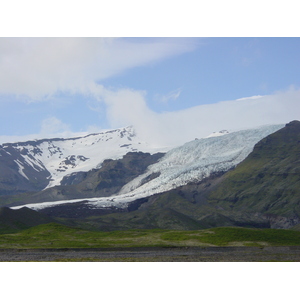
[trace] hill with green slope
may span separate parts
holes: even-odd
[[[291,230],[273,229],[250,229],[234,227],[213,228],[208,230],[191,230],[187,231],[165,230],[158,229],[150,230],[132,230],[120,231],[100,232],[83,230],[79,228],[73,228],[55,223],[51,223],[33,227],[13,234],[0,234],[0,249],[33,249],[40,248],[45,249],[50,248],[54,249],[81,248],[117,248],[140,247],[187,247],[236,246],[253,246],[257,247],[272,246],[300,246],[300,232]]]
[[[280,130],[268,136],[256,144],[252,153],[233,170],[224,175],[222,183],[213,191],[208,196],[210,204],[219,205],[224,209],[232,211],[233,213],[256,213],[267,219],[277,221],[278,225],[285,228],[290,227],[300,222],[300,121],[293,121]]]

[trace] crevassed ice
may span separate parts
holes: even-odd
[[[169,190],[172,188],[184,185],[189,182],[198,181],[206,177],[215,172],[226,171],[233,167],[246,158],[253,149],[254,145],[263,138],[283,127],[283,125],[271,125],[249,130],[245,130],[231,133],[226,135],[197,140],[187,143],[170,151],[157,163],[149,167],[147,172],[134,179],[123,187],[119,194],[125,194],[131,192],[140,193],[150,189],[154,193]],[[160,176],[142,185],[142,182],[153,173],[157,173],[160,172]]]
[[[257,128],[235,132],[220,136],[201,139],[192,141],[169,151],[160,161],[148,167],[147,171],[124,186],[118,194],[110,197],[95,198],[89,199],[75,199],[76,202],[88,200],[91,205],[96,207],[107,206],[124,206],[124,204],[134,200],[167,191],[186,184],[190,182],[200,181],[205,178],[216,172],[226,171],[235,166],[246,158],[252,151],[255,144],[268,135],[284,127],[284,125],[270,125]],[[154,173],[160,173],[159,176],[147,182],[147,177]],[[46,205],[40,204],[25,205],[35,209]],[[49,206],[56,205],[53,201]]]

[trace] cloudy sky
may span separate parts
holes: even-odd
[[[135,126],[138,133],[158,143],[178,144],[199,137],[208,136],[211,132],[224,129],[235,130],[266,124],[287,122],[300,118],[300,38],[256,38],[252,37],[242,38],[195,38],[182,38],[0,38],[0,143],[34,138],[78,135],[131,125]]]

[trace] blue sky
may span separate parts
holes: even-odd
[[[234,130],[269,123],[287,122],[296,118],[300,119],[300,55],[300,38],[251,38],[212,38],[199,38],[30,38],[0,38],[0,142],[55,136],[71,136],[93,132],[111,128],[133,125],[139,129],[140,133],[164,141],[164,136],[156,137],[158,131],[174,138],[169,143],[185,142],[193,137],[201,137],[213,131],[225,129]],[[248,97],[243,107],[235,100]],[[242,115],[246,109],[249,115]],[[261,96],[259,101],[254,96]]]

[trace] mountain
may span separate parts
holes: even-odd
[[[182,185],[171,190],[155,194],[129,202],[134,207],[114,208],[94,207],[95,213],[90,212],[89,201],[69,203],[41,208],[40,211],[51,216],[58,216],[66,218],[78,216],[77,221],[71,221],[81,226],[101,230],[116,230],[137,228],[142,229],[158,228],[184,230],[189,230],[225,226],[235,226],[265,228],[299,228],[300,218],[300,121],[293,121],[284,127],[260,140],[246,158],[229,171],[221,171],[212,173],[204,179]],[[157,163],[158,164],[165,160],[166,156]]]
[[[222,183],[209,196],[210,202],[219,205],[228,210],[251,214],[259,213],[271,220],[281,221],[283,227],[285,226],[289,227],[300,222],[300,121],[293,121],[280,130],[270,135],[263,139],[255,145],[254,149],[244,161],[239,164],[237,168],[226,174]]]
[[[147,167],[152,164],[157,162],[165,153],[158,153],[154,154],[139,152],[129,152],[120,159],[115,160],[111,159],[104,160],[101,165],[101,168],[95,169],[85,172],[75,172],[65,176],[61,182],[61,185],[48,188],[36,193],[29,193],[16,196],[5,197],[7,203],[11,202],[11,205],[30,203],[34,203],[79,199],[84,197],[88,198],[103,197],[110,196],[120,191],[123,186],[142,173],[146,171]],[[2,202],[5,200],[2,196]]]
[[[159,148],[141,140],[137,137],[132,127],[117,129],[75,138],[61,139],[45,139],[25,142],[13,143],[8,143],[0,145],[0,195],[13,195],[26,192],[33,192],[38,191],[61,184],[61,181],[68,182],[68,177],[75,172],[86,172],[92,169],[99,169],[105,159],[118,159],[123,157],[126,153],[142,151],[151,153],[166,152],[169,148]]]
[[[300,121],[292,121],[281,129],[269,135],[257,143],[250,154],[234,168],[226,172],[220,172],[212,174],[204,179],[197,182],[192,182],[174,189],[145,198],[137,210],[125,213],[118,213],[91,217],[83,219],[85,226],[94,226],[100,230],[130,228],[156,228],[189,230],[224,226],[235,226],[265,228],[294,228],[299,230],[300,218]]]
[[[63,200],[62,194],[50,193],[54,190],[49,190],[50,198],[47,189],[41,194],[28,197],[27,204],[32,199],[39,204],[28,204],[26,206],[37,210],[48,207],[67,205],[71,203],[82,202],[89,205],[90,209],[95,209],[113,207],[121,209],[125,209],[130,202],[173,189],[191,183],[200,181],[215,173],[225,172],[233,168],[239,163],[244,160],[253,149],[254,145],[263,138],[283,127],[283,125],[270,125],[252,129],[239,131],[220,136],[195,140],[173,149],[169,151],[155,163],[150,164],[146,170],[136,173],[133,179],[125,184],[124,179],[121,185],[116,182],[118,187],[114,194],[108,197],[103,196],[91,198],[88,192],[80,200],[80,195],[84,195],[83,188],[76,198],[68,198],[73,193],[67,192],[68,200]],[[100,176],[95,176],[92,186],[102,187],[102,192],[100,188],[98,193],[104,193],[107,186],[107,181]],[[80,183],[83,187],[93,174],[91,172],[84,182]],[[127,158],[124,156],[117,164],[125,165],[123,160]],[[67,191],[68,187],[59,188],[60,191]],[[41,202],[44,200],[49,201],[60,200],[55,202]],[[69,188],[74,190],[78,185]],[[45,195],[45,197],[39,197],[39,195]]]
[[[36,193],[18,195],[20,202],[24,201],[26,206],[50,217],[57,218],[66,224],[101,230],[140,228],[197,229],[221,226],[236,226],[266,228],[290,228],[300,223],[299,195],[300,175],[300,121],[294,121],[284,125],[272,125],[195,140],[170,150],[166,154],[160,153],[153,154],[140,152],[128,152],[120,158],[104,160],[100,168],[70,173],[61,180],[61,185],[48,188]],[[13,206],[16,211],[23,206]]]

